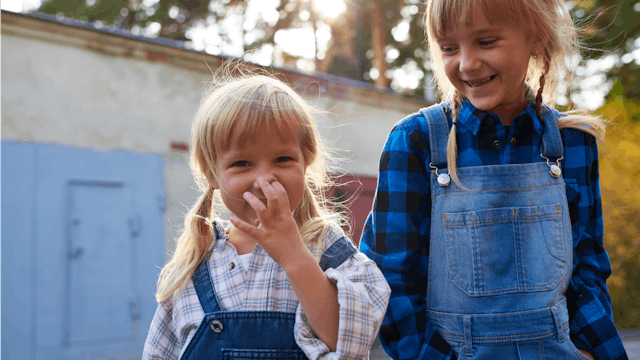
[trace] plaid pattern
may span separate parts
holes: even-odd
[[[367,219],[361,243],[361,250],[378,264],[385,275],[393,292],[380,332],[381,341],[386,351],[395,359],[453,359],[457,357],[448,344],[427,321],[425,314],[431,220],[431,200],[429,173],[430,156],[428,127],[423,116],[416,112],[396,124],[389,135],[381,157],[377,191],[372,212]],[[577,347],[588,351],[601,360],[627,358],[620,338],[614,326],[610,298],[605,283],[611,272],[609,259],[603,247],[603,223],[598,175],[598,152],[594,138],[578,130],[562,129],[561,133],[564,145],[563,175],[565,179],[574,243],[574,260],[572,280],[566,295],[570,314],[571,338]],[[532,101],[509,127],[504,127],[497,116],[474,108],[466,99],[461,106],[457,129],[459,167],[530,163],[547,161],[540,157],[544,125],[539,121]],[[447,107],[446,111],[451,126],[451,110]]]
[[[209,267],[220,306],[226,311],[280,311],[296,313],[294,332],[297,343],[310,359],[359,359],[366,358],[382,321],[391,291],[377,265],[361,253],[356,253],[336,269],[329,268],[325,273],[337,285],[340,308],[339,335],[336,352],[332,354],[328,347],[317,338],[305,316],[283,269],[275,263],[259,245],[254,248],[247,271],[245,271],[234,247],[227,242],[228,238],[220,224],[216,222],[216,240],[212,246]],[[194,335],[205,314],[201,306],[192,281],[189,281],[184,291],[173,301],[159,303],[143,349],[143,359],[178,359]],[[323,252],[344,235],[340,229],[333,228],[324,236]]]

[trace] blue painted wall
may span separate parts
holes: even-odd
[[[155,154],[142,154],[117,151],[98,151],[61,146],[3,141],[1,145],[2,202],[2,359],[127,359],[139,356],[156,306],[154,294],[159,269],[164,262],[164,230],[165,192],[163,182],[163,158]]]

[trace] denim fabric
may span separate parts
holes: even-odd
[[[206,314],[197,331],[182,355],[181,360],[214,359],[245,360],[256,359],[279,359],[288,360],[307,359],[305,354],[296,343],[294,337],[295,313],[276,311],[223,311],[220,306],[211,280],[207,261],[203,261],[194,274],[193,281],[201,304]],[[348,241],[343,237],[335,242],[323,255],[319,263],[324,272],[327,268],[336,268],[357,251],[353,244]]]
[[[565,296],[571,275],[573,251],[571,224],[562,176],[555,178],[549,172],[549,165],[545,163],[469,167],[459,168],[458,175],[466,191],[452,181],[448,186],[439,186],[436,171],[432,169],[430,183],[432,198],[430,258],[426,305],[428,320],[461,358],[488,359],[584,359],[569,339],[569,319]],[[447,120],[444,111],[422,111],[429,127],[432,162],[439,168],[438,173],[445,173]],[[553,162],[562,155],[562,141],[556,124],[550,122],[558,116],[545,116],[542,153]]]

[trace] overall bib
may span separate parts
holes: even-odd
[[[205,312],[205,316],[188,346],[181,356],[181,360],[220,359],[296,359],[308,359],[304,353],[295,342],[294,336],[295,312],[267,311],[223,311],[219,305],[210,275],[207,259],[200,264],[193,276],[193,282],[200,302]],[[357,251],[354,245],[343,237],[336,241],[323,255],[319,263],[324,272],[327,268],[336,268]]]
[[[428,122],[432,163],[430,182],[432,197],[432,212],[429,272],[426,305],[427,319],[452,347],[460,359],[585,359],[569,339],[569,320],[565,295],[571,276],[573,255],[572,234],[564,182],[559,169],[550,165],[562,158],[563,146],[556,122],[558,114],[555,110],[545,107],[542,155],[549,161],[537,163],[458,168],[460,181],[467,191],[453,183],[443,186],[438,183],[438,174],[446,174],[446,146],[450,129],[442,105],[436,105],[420,111]]]

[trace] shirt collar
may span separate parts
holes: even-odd
[[[226,241],[229,239],[229,235],[228,235],[224,226],[219,220],[213,220],[211,223],[211,227],[213,238],[212,244],[211,245],[209,249],[211,251],[216,247],[220,239],[221,240]]]
[[[457,124],[463,126],[475,136],[478,132],[481,125],[488,117],[493,117],[497,119],[497,115],[476,108],[468,99],[464,98],[460,108]],[[540,134],[544,133],[544,125],[539,119],[535,107],[535,102],[529,99],[528,104],[521,114],[517,116],[511,124],[518,123],[517,119],[522,116],[529,116],[533,121],[533,130]]]

